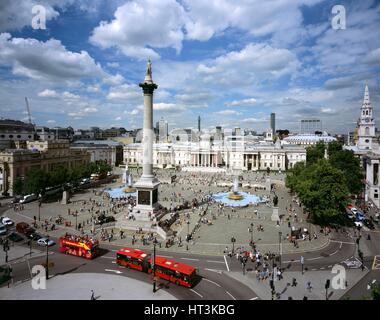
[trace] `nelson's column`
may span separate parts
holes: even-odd
[[[134,217],[139,221],[148,221],[154,217],[154,211],[158,206],[158,187],[160,183],[157,178],[153,174],[153,143],[154,139],[153,122],[153,92],[158,86],[152,81],[152,68],[150,58],[147,64],[147,68],[144,81],[138,85],[143,89],[144,99],[143,141],[143,172],[141,178],[133,185],[137,190],[137,202],[133,212]]]

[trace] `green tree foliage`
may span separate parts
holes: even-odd
[[[380,283],[376,283],[372,285],[372,289],[371,293],[373,301],[374,300],[380,300]]]
[[[44,172],[43,170],[39,169],[32,169],[27,172],[26,177],[25,190],[28,194],[33,193],[37,194],[42,193],[43,193],[47,186],[48,188],[48,183],[49,175]]]
[[[314,221],[322,225],[326,225],[334,223],[341,223],[341,217],[349,200],[350,194],[358,194],[363,188],[360,162],[351,151],[343,150],[342,145],[338,142],[331,142],[328,146],[328,151],[329,159],[324,159],[325,149],[325,145],[322,141],[317,144],[307,149],[307,161],[297,163],[288,173],[286,180],[286,185],[292,192],[296,192],[305,208],[312,214]]]
[[[24,193],[23,192],[24,187],[23,182],[21,178],[17,178],[14,183],[13,187],[13,191],[16,195],[20,195]]]

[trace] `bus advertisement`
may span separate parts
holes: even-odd
[[[164,258],[160,256],[156,256],[155,261],[155,276],[159,278],[167,280],[176,284],[191,288],[195,284],[196,272],[196,268],[188,265]],[[129,248],[121,248],[116,254],[116,260],[117,264],[129,268],[135,269],[143,272],[153,274],[153,258],[151,254],[143,252],[142,250]]]
[[[66,233],[66,235],[59,238],[59,251],[62,253],[68,254],[76,256],[83,257],[87,259],[92,259],[99,254],[99,241],[88,236],[81,236],[71,235]]]

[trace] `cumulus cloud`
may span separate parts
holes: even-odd
[[[222,110],[222,111],[215,112],[216,114],[225,115],[241,115],[242,113],[235,110],[227,109],[226,110]]]
[[[226,102],[225,105],[230,106],[252,106],[256,104],[257,100],[254,98],[247,98],[249,99],[235,100],[230,102]]]
[[[179,105],[177,105],[173,103],[154,103],[153,105],[153,109],[159,111],[177,111],[184,110],[184,107]]]
[[[107,95],[107,99],[112,100],[124,100],[132,102],[135,102],[142,98],[142,96],[141,89],[136,85],[126,84],[124,84],[119,86],[111,87],[109,92]]]
[[[118,47],[125,55],[143,60],[149,56],[155,59],[159,58],[159,54],[151,48],[164,48],[169,47],[173,48],[178,52],[181,50],[184,37],[183,25],[184,13],[184,9],[179,3],[174,0],[162,0],[158,1],[152,0],[138,0],[125,3],[116,9],[113,21],[102,21],[93,31],[90,40],[93,44],[97,45],[103,48]]]
[[[106,74],[102,69],[86,51],[76,52],[68,51],[59,40],[51,39],[45,42],[30,38],[14,38],[8,33],[2,33],[0,36],[0,65],[10,66],[14,74],[35,79],[45,79],[58,81],[65,80],[78,80],[82,78],[97,77],[102,77]]]
[[[40,97],[44,97],[53,98],[58,97],[58,95],[55,90],[52,90],[46,89],[38,93],[39,98]]]

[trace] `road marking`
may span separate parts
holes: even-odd
[[[213,281],[206,278],[203,278],[204,280],[214,284],[219,287],[221,287],[219,284]]]
[[[101,256],[101,258],[112,259],[114,259],[114,257],[106,256]]]
[[[341,249],[343,244],[341,241],[339,249]]]
[[[372,270],[376,270],[380,269],[380,257],[379,255],[375,255],[374,258],[372,266]]]
[[[218,261],[206,260],[206,262],[216,263],[220,263],[224,264],[224,262],[222,261]]]
[[[105,270],[105,271],[112,272],[114,272],[118,274],[121,274],[122,272],[118,270],[106,269]]]
[[[312,270],[312,271],[316,271],[318,269],[315,268],[313,269]]]
[[[321,259],[323,257],[314,257],[316,258],[311,258],[307,259],[308,261],[313,260]]]
[[[236,298],[231,294],[227,291],[225,292],[234,300],[236,300]]]
[[[253,297],[255,298],[251,298],[250,300],[255,300],[259,298],[257,297]]]
[[[331,256],[339,252],[339,249],[334,252],[328,255]]]
[[[226,257],[224,254],[224,258],[226,266],[228,273],[230,271],[227,261]]]
[[[332,268],[333,265],[329,265],[328,268]]]
[[[193,292],[196,294],[202,298],[203,298],[203,296],[194,290],[192,289],[189,290]]]
[[[189,258],[181,258],[179,259],[188,260],[199,261],[199,259]]]
[[[220,274],[222,274],[222,271],[220,270],[206,268],[203,270],[206,270],[219,273]]]
[[[160,254],[161,257],[172,258],[173,258],[173,256],[169,256],[163,255]]]
[[[321,267],[320,270],[324,270],[325,268],[326,267]]]
[[[354,245],[357,243],[353,242],[347,242],[334,240],[330,240],[330,242],[334,242],[344,244],[342,243],[347,244]]]

